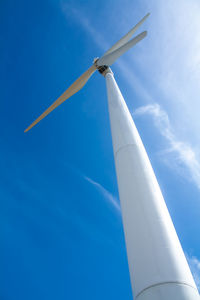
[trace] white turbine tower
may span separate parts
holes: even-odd
[[[191,273],[173,225],[151,165],[137,130],[110,68],[109,67],[123,54],[147,35],[146,30],[131,40],[132,36],[141,24],[145,21],[149,14],[147,14],[144,18],[100,58],[94,60],[94,64],[65,91],[47,110],[28,127],[25,131],[30,129],[53,110],[63,102],[81,89],[86,83],[95,70],[99,70],[106,80],[110,121],[111,127],[113,147],[119,192],[125,236],[129,268],[134,299],[141,300],[195,300],[199,299],[199,295]]]

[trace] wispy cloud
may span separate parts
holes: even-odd
[[[129,58],[130,60],[137,65],[143,77],[144,82],[148,85],[150,94],[154,100],[157,94],[169,111],[173,109],[173,117],[176,122],[176,128],[186,139],[199,146],[199,135],[200,127],[199,116],[200,104],[199,100],[200,88],[199,82],[200,78],[200,37],[199,33],[200,29],[200,4],[198,0],[193,0],[189,1],[185,0],[166,0],[155,1],[143,0],[144,5],[152,12],[148,25],[149,37],[146,41],[146,47],[140,49],[142,50]]]
[[[164,152],[165,156],[169,153],[174,153],[176,162],[175,167],[185,167],[184,175],[188,180],[192,180],[200,190],[200,163],[195,152],[190,145],[186,143],[179,140],[174,133],[171,125],[169,119],[168,114],[156,103],[154,104],[148,105],[140,107],[135,111],[134,116],[140,116],[146,114],[153,116],[154,123],[156,127],[162,135],[167,141],[170,147]]]
[[[198,290],[200,290],[200,260],[196,257],[195,256],[191,256],[191,257],[186,254],[186,257],[192,273],[194,279],[197,286]]]
[[[119,212],[121,211],[120,205],[118,202],[117,198],[112,195],[112,193],[111,193],[100,184],[87,176],[81,171],[73,165],[67,162],[65,162],[65,164],[67,167],[68,168],[76,174],[82,179],[82,178],[94,186],[103,196],[106,201]],[[63,165],[63,162],[62,163]]]
[[[85,180],[86,180],[98,189],[99,191],[108,202],[109,200],[109,202],[119,213],[120,209],[120,205],[118,203],[116,198],[108,191],[101,185],[95,181],[90,178],[86,176],[84,176]]]
[[[108,48],[109,46],[108,44],[101,33],[96,30],[95,30],[94,26],[89,19],[84,13],[83,11],[74,5],[71,4],[64,1],[61,3],[61,7],[63,12],[66,16],[67,17],[72,17],[74,21],[81,25],[82,28],[92,37],[92,41],[102,50]]]

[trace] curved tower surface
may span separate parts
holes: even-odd
[[[115,163],[122,214],[131,282],[133,289],[134,299],[141,300],[199,300],[199,294],[184,254],[167,208],[154,173],[142,142],[129,111],[118,87],[110,68],[105,75],[107,88],[109,112]]]

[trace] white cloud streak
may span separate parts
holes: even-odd
[[[108,191],[101,185],[95,181],[90,178],[86,176],[84,176],[85,180],[86,180],[90,183],[97,188],[97,189],[110,204],[119,212],[121,211],[120,206],[118,203],[116,198]]]
[[[101,193],[103,197],[113,208],[119,212],[121,212],[120,204],[118,202],[117,198],[115,197],[107,190],[100,184],[87,176],[81,171],[75,167],[70,164],[66,162],[65,161],[65,165],[78,175],[81,179],[82,178],[91,184]]]
[[[62,10],[66,17],[73,17],[73,18],[77,23],[81,25],[84,30],[92,37],[92,39],[100,49],[104,49],[104,50],[109,47],[109,45],[101,34],[101,33],[96,31],[94,27],[91,23],[89,19],[85,16],[83,12],[76,7],[75,6],[63,1],[61,5]]]
[[[199,291],[200,291],[200,261],[197,257],[193,256],[191,256],[191,257],[186,254],[186,257],[191,271],[196,284]]]
[[[175,167],[185,167],[185,171],[183,175],[189,180],[193,181],[200,190],[200,163],[195,152],[190,145],[186,143],[179,140],[174,133],[167,114],[157,103],[153,104],[140,107],[135,111],[134,115],[139,116],[147,114],[152,116],[156,127],[169,144],[169,148],[164,153],[166,157],[166,153],[173,153],[177,155],[175,157],[176,161]]]
[[[143,4],[152,12],[148,25],[149,37],[146,41],[146,47],[140,49],[142,50],[129,58],[137,65],[143,76],[144,83],[146,80],[153,100],[157,94],[169,111],[173,111],[173,121],[178,131],[183,137],[199,147],[199,135],[200,127],[199,116],[200,104],[199,100],[200,90],[200,37],[199,33],[200,29],[200,2],[197,0],[172,0],[164,1],[166,0],[155,1],[143,0]]]

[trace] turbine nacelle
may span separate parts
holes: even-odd
[[[106,70],[108,70],[109,66],[105,65],[99,65],[101,66],[98,65],[99,57],[98,57],[94,59],[93,62],[94,65],[99,72],[100,74],[104,75]]]
[[[131,39],[131,38],[135,32],[143,23],[149,15],[149,13],[140,21],[124,36],[109,49],[103,56],[99,58],[94,58],[93,65],[74,82],[60,97],[31,124],[25,131],[26,132],[29,130],[45,117],[58,106],[69,98],[80,90],[87,82],[93,73],[97,70],[104,76],[108,72],[112,72],[109,67],[121,56],[140,41],[147,35],[146,30],[135,37]]]

